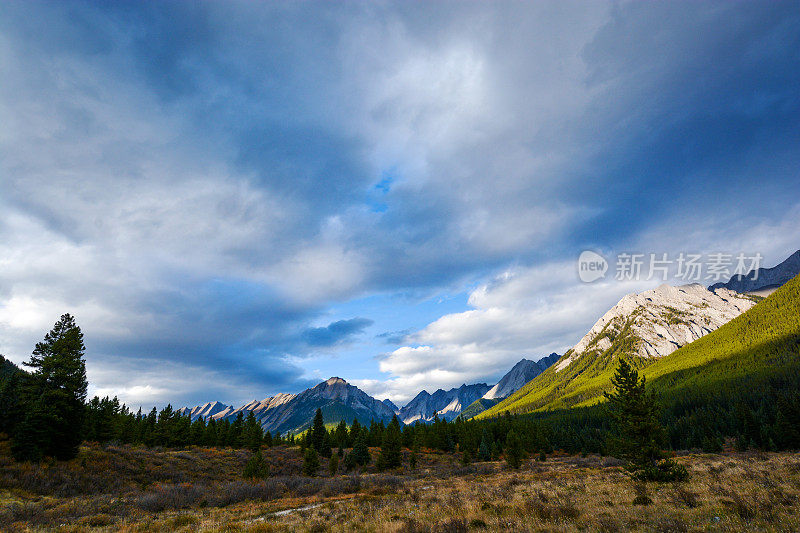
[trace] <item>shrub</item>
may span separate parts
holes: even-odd
[[[252,479],[266,479],[269,475],[269,466],[264,459],[260,450],[257,450],[248,461],[244,469],[244,477]]]

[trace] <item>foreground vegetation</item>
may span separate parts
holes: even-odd
[[[736,452],[684,455],[675,459],[692,474],[684,483],[634,484],[617,460],[591,455],[585,457],[556,454],[543,461],[526,459],[519,470],[509,469],[505,462],[478,462],[463,466],[457,456],[421,449],[416,470],[408,468],[408,449],[402,466],[381,474],[373,466],[346,473],[342,470],[331,474],[326,463],[315,478],[302,477],[302,457],[298,447],[276,446],[262,451],[271,476],[262,480],[244,479],[241,473],[251,453],[244,450],[195,447],[178,451],[129,446],[83,445],[75,459],[61,462],[20,463],[10,460],[7,440],[0,443],[0,531],[287,531],[478,531],[483,529],[526,531],[611,531],[630,529],[650,531],[743,530],[797,531],[800,527],[800,456],[788,453]],[[370,449],[374,466],[379,451]]]

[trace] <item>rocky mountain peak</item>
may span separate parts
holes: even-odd
[[[698,284],[693,284],[676,287],[664,284],[654,289],[637,294],[628,294],[598,320],[588,333],[557,364],[556,371],[563,370],[573,361],[585,353],[600,353],[610,348],[615,341],[627,339],[633,348],[632,353],[641,357],[662,357],[716,329],[755,305],[755,298],[720,287],[713,292]]]

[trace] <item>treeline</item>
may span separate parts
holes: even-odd
[[[190,415],[173,409],[170,404],[158,412],[155,407],[148,414],[143,414],[141,408],[136,414],[132,412],[116,398],[111,399],[95,397],[87,403],[85,420],[82,434],[84,440],[103,443],[112,442],[127,444],[141,444],[152,447],[159,446],[177,448],[193,445],[200,446],[245,448],[256,449],[263,445],[270,446],[289,442],[278,434],[274,436],[269,432],[265,432],[251,411],[246,417],[240,411],[233,420],[227,419],[218,420],[198,418],[192,422]]]

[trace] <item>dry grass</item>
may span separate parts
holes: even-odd
[[[529,462],[518,472],[508,471],[502,463],[484,463],[462,467],[451,457],[423,452],[418,470],[379,474],[372,472],[315,478],[300,477],[299,451],[282,447],[264,451],[275,476],[254,484],[239,478],[248,454],[231,450],[192,449],[180,453],[121,447],[86,447],[77,460],[66,464],[33,466],[0,461],[0,530],[121,531],[358,531],[395,532],[420,531],[443,532],[511,530],[516,531],[683,531],[800,530],[800,456],[793,454],[758,454],[690,455],[679,458],[693,474],[687,483],[635,485],[626,478],[615,461],[597,457],[551,457],[545,463]],[[278,516],[276,510],[306,508]]]

